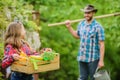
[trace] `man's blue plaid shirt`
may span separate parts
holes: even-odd
[[[93,19],[91,23],[92,24],[88,24],[84,19],[83,21],[79,23],[77,31],[77,33],[80,37],[80,47],[77,59],[78,59],[78,61],[86,62],[90,62],[96,60],[98,60],[100,56],[100,52],[99,41],[103,41],[105,40],[104,31],[103,27],[94,19]]]

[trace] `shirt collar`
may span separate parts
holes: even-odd
[[[95,21],[95,19],[92,19],[91,23],[88,23],[85,19],[85,24],[88,25],[92,25]]]

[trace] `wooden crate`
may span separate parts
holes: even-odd
[[[43,72],[55,70],[60,68],[60,59],[59,61],[60,57],[59,54],[57,54],[54,59],[55,60],[47,61],[43,61],[37,62],[38,69],[36,71],[34,68],[33,63],[29,60],[31,59],[27,59],[23,61],[22,60],[16,61],[11,65],[11,70],[14,71],[20,72],[28,74],[38,73]]]

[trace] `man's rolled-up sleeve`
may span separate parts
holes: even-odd
[[[102,26],[99,26],[98,31],[98,37],[99,41],[104,41],[105,39],[105,35],[104,30]]]

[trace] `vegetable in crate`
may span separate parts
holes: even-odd
[[[37,62],[39,62],[43,60],[45,61],[49,61],[54,60],[54,58],[57,53],[54,52],[54,50],[53,52],[51,48],[44,48],[39,52],[42,54],[38,55],[32,55],[31,54],[30,59],[34,66],[34,69],[37,70],[38,69]]]
[[[28,59],[28,57],[22,50],[20,53],[20,57],[22,57],[18,60],[23,60],[23,61]]]
[[[53,60],[55,56],[55,52],[50,48],[43,48],[40,52],[43,59],[43,60],[48,61]]]
[[[42,56],[43,58],[43,60],[48,61],[53,60],[55,56],[54,52],[44,52]]]
[[[42,56],[38,55],[31,55],[30,58],[38,60],[43,60]]]

